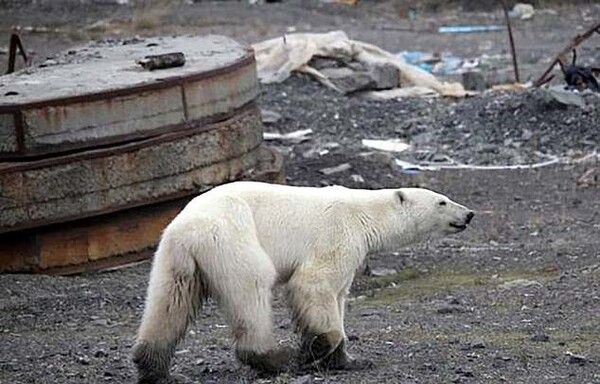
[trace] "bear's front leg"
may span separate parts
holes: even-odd
[[[348,278],[336,277],[334,272],[341,271],[334,268],[329,271],[319,268],[304,267],[296,271],[288,283],[288,294],[297,330],[302,336],[302,355],[304,364],[312,366],[318,366],[329,369],[356,369],[367,368],[369,364],[353,359],[345,350],[345,334],[343,326],[343,313],[344,299],[349,283],[344,283]]]

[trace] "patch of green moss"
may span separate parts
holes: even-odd
[[[545,268],[540,270],[524,269],[509,270],[496,274],[465,270],[440,270],[429,273],[423,273],[413,268],[405,268],[392,275],[367,279],[363,286],[370,290],[366,295],[368,304],[387,305],[426,298],[440,292],[449,291],[459,287],[489,287],[496,286],[505,282],[517,279],[529,279],[544,282],[558,277],[559,271],[555,268]]]

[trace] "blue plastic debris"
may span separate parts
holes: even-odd
[[[486,32],[503,30],[505,26],[495,25],[461,25],[457,26],[440,26],[438,29],[438,33],[463,33],[482,32]]]
[[[449,55],[438,55],[416,51],[404,51],[397,54],[399,57],[409,64],[414,65],[428,72],[436,74],[447,74],[458,73],[467,67],[476,67],[479,63],[475,60],[466,60],[457,56]]]

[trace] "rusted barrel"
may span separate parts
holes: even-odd
[[[255,100],[258,90],[253,52],[224,36],[160,38],[120,42],[96,43],[69,51],[43,66],[0,77],[0,90],[5,94],[0,103],[0,271],[73,272],[110,266],[145,257],[157,241],[160,231],[190,197],[221,183],[238,179],[281,180],[281,158],[262,147],[262,126]],[[179,51],[185,55],[185,66],[149,71],[136,64],[136,60],[146,56]]]

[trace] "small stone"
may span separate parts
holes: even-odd
[[[569,363],[572,364],[576,364],[583,365],[589,362],[589,360],[586,356],[574,354],[569,352],[567,352],[567,354],[569,357]]]
[[[354,174],[350,176],[351,180],[356,183],[364,183],[365,181],[363,177],[361,175],[357,174]]]
[[[101,326],[107,326],[108,324],[108,319],[95,319],[94,321],[93,319],[91,323],[94,325]]]
[[[78,356],[77,358],[77,362],[82,365],[89,365],[90,363],[90,359],[86,356]]]
[[[463,369],[464,368],[459,367],[455,370],[455,374],[456,373],[463,376],[464,377],[472,377],[474,376],[472,371]]]
[[[541,333],[535,333],[537,334],[533,334],[530,338],[531,341],[536,342],[548,342],[550,338],[549,337],[547,334]]]
[[[94,357],[99,358],[108,356],[108,354],[103,350],[100,349],[96,351],[95,350]]]
[[[347,337],[349,341],[359,341],[360,339],[361,338],[357,335],[353,334],[349,335]]]
[[[476,338],[470,342],[470,348],[475,349],[482,349],[486,348],[486,346],[484,340],[480,338]]]
[[[458,306],[454,305],[449,305],[443,304],[436,309],[437,314],[443,314],[460,313],[464,312],[464,309]]]

